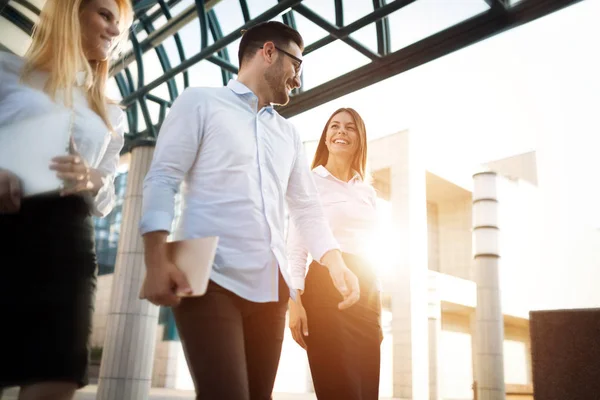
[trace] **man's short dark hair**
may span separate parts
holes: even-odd
[[[265,42],[272,41],[275,45],[286,49],[288,45],[292,42],[296,43],[302,52],[304,48],[304,42],[299,32],[289,26],[277,21],[269,21],[255,25],[243,33],[239,47],[238,56],[240,69],[245,60],[249,59],[255,52],[259,48],[263,46]]]

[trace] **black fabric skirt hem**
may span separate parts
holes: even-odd
[[[39,196],[23,200],[20,212],[12,215],[0,214],[0,308],[3,313],[3,326],[0,330],[0,342],[3,347],[0,353],[0,387],[20,386],[51,381],[73,382],[80,388],[88,384],[89,339],[91,332],[96,285],[96,261],[94,245],[94,229],[88,205],[82,197]]]

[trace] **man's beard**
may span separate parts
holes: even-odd
[[[281,58],[277,63],[266,70],[264,74],[264,78],[271,91],[272,97],[270,100],[272,104],[282,105],[286,105],[289,101],[289,94],[287,90],[286,83],[287,82],[282,79],[283,73],[282,63]]]

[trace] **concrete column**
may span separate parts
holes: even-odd
[[[138,224],[141,214],[143,180],[150,166],[154,150],[153,146],[147,145],[132,148],[121,227],[107,326],[107,331],[100,371],[97,400],[112,400],[116,399],[139,400],[148,400],[152,376],[159,308],[146,301],[137,299],[145,271],[143,242],[138,230]]]
[[[419,137],[409,132],[403,132],[393,136],[393,143],[388,144],[392,157],[390,186],[393,226],[398,232],[397,246],[393,249],[396,265],[394,272],[391,294],[393,349],[393,396],[400,399],[423,400],[429,399],[428,337],[427,298],[428,261],[427,246],[426,177],[422,147]]]
[[[475,265],[475,279],[477,286],[477,298],[475,336],[475,375],[477,379],[477,400],[504,400],[506,396],[504,377],[503,350],[504,328],[499,282],[499,239],[497,183],[496,172],[482,172],[474,175],[473,204],[473,242]]]
[[[473,396],[473,400],[478,400],[477,397],[476,384],[477,380],[476,371],[477,373],[476,360],[477,349],[476,342],[476,330],[477,320],[475,310],[473,310],[469,316],[469,328],[471,336],[471,342],[472,374],[472,378],[473,382],[472,386],[474,398]]]
[[[438,287],[438,273],[431,271],[429,272],[428,303],[428,316],[429,360],[429,400],[441,400],[441,362],[439,352],[442,326],[441,322],[442,314],[440,294]]]

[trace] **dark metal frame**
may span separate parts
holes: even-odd
[[[358,20],[346,25],[343,16],[344,0],[333,0],[335,8],[335,25],[297,0],[278,0],[278,4],[252,19],[249,5],[252,1],[238,0],[245,24],[229,33],[223,34],[214,7],[220,0],[197,0],[177,16],[171,15],[171,9],[182,0],[133,0],[137,21],[130,33],[132,49],[117,60],[111,70],[127,108],[129,131],[126,137],[125,151],[138,144],[152,144],[168,109],[180,92],[175,77],[181,73],[184,89],[190,85],[188,68],[205,60],[219,66],[224,86],[239,71],[230,61],[227,46],[241,37],[241,32],[259,22],[270,20],[282,14],[283,22],[295,28],[295,13],[301,15],[326,31],[328,35],[307,45],[303,54],[309,54],[335,41],[339,40],[370,59],[368,64],[309,90],[297,89],[292,94],[290,104],[277,110],[284,116],[291,117],[339,97],[411,69],[502,32],[534,20],[573,4],[582,0],[523,0],[511,6],[509,0],[480,0],[490,6],[487,11],[392,53],[389,15],[418,0],[372,0],[373,11]],[[185,54],[182,41],[178,33],[182,27],[196,19],[200,25],[200,52],[190,56]],[[145,82],[143,55],[154,48],[164,74],[151,82]],[[25,32],[31,34],[33,22],[9,3],[0,13]],[[377,39],[377,52],[373,51],[350,36],[370,24],[375,24]],[[180,63],[173,65],[162,43],[170,37],[174,39]],[[168,100],[157,96],[151,91],[164,84],[168,87]],[[159,114],[153,119],[148,108],[148,102],[159,104]],[[13,0],[36,13],[40,12],[26,0]],[[134,81],[130,68],[135,60],[138,80]],[[147,128],[142,132],[138,131],[140,113]],[[155,29],[155,24],[162,15],[166,18],[166,23]],[[139,42],[136,35],[144,30],[148,36]],[[212,35],[213,43],[209,44],[209,34]]]

